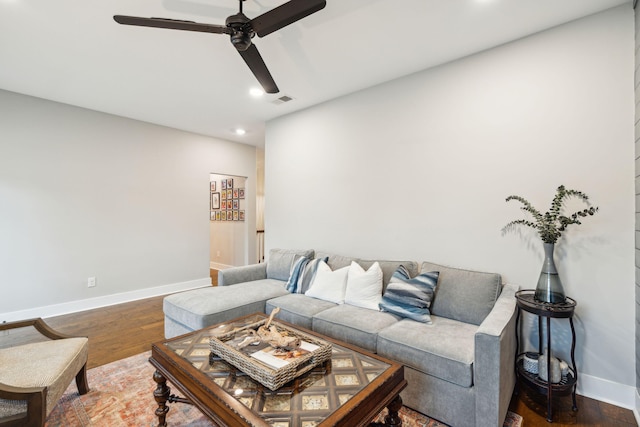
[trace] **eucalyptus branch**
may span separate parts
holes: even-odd
[[[598,211],[598,207],[589,207],[575,212],[567,216],[562,214],[563,203],[566,199],[573,198],[577,198],[589,205],[589,199],[587,195],[580,191],[567,189],[562,185],[557,188],[557,192],[553,199],[549,210],[543,214],[538,210],[528,201],[521,196],[513,195],[506,198],[507,202],[514,200],[518,201],[523,205],[520,209],[528,213],[533,217],[533,221],[522,219],[511,221],[503,228],[503,232],[516,226],[522,225],[536,229],[544,243],[556,243],[568,226],[574,224],[581,224],[580,218],[594,215]]]

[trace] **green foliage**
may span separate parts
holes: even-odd
[[[519,196],[512,195],[506,198],[507,202],[514,200],[518,201],[524,205],[520,208],[531,215],[533,220],[518,219],[510,222],[503,228],[506,230],[519,225],[531,227],[537,230],[544,243],[556,243],[568,226],[572,224],[581,224],[580,218],[593,215],[598,211],[598,207],[589,207],[566,216],[561,213],[564,200],[573,197],[577,197],[587,204],[589,204],[587,195],[579,191],[567,189],[562,185],[557,188],[557,192],[551,204],[551,208],[547,212],[543,214],[535,208],[525,199]]]

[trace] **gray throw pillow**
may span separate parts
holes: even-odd
[[[431,314],[472,324],[479,325],[491,311],[502,289],[501,278],[500,274],[471,271],[424,262],[421,268],[421,272],[440,271],[435,297],[431,307]]]
[[[313,258],[314,252],[313,250],[298,250],[276,249],[271,249],[269,255],[266,272],[268,279],[274,279],[281,280],[286,282],[290,276],[292,267],[297,259],[303,256],[309,258]]]

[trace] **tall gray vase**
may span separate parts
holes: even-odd
[[[554,262],[554,243],[544,243],[545,257],[541,272],[535,292],[535,300],[548,303],[564,303],[566,299],[566,296]]]

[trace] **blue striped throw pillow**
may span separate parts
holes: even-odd
[[[303,256],[296,260],[292,266],[289,278],[285,286],[286,290],[291,293],[305,293],[309,288],[316,274],[319,262],[327,262],[329,257],[313,259],[313,260]]]
[[[291,293],[297,293],[298,279],[301,273],[306,265],[310,260],[308,257],[302,256],[296,260],[293,264],[291,268],[289,277],[285,286],[286,290]]]
[[[318,258],[308,261],[300,272],[297,280],[296,293],[300,293],[304,294],[308,290],[312,283],[316,275],[318,269],[318,265],[323,262],[326,263],[328,262],[328,256],[323,258]]]
[[[433,299],[438,280],[439,272],[435,272],[422,273],[412,279],[409,273],[405,267],[400,265],[392,276],[383,296],[380,308],[384,311],[425,323],[431,323],[431,320],[429,308]]]

